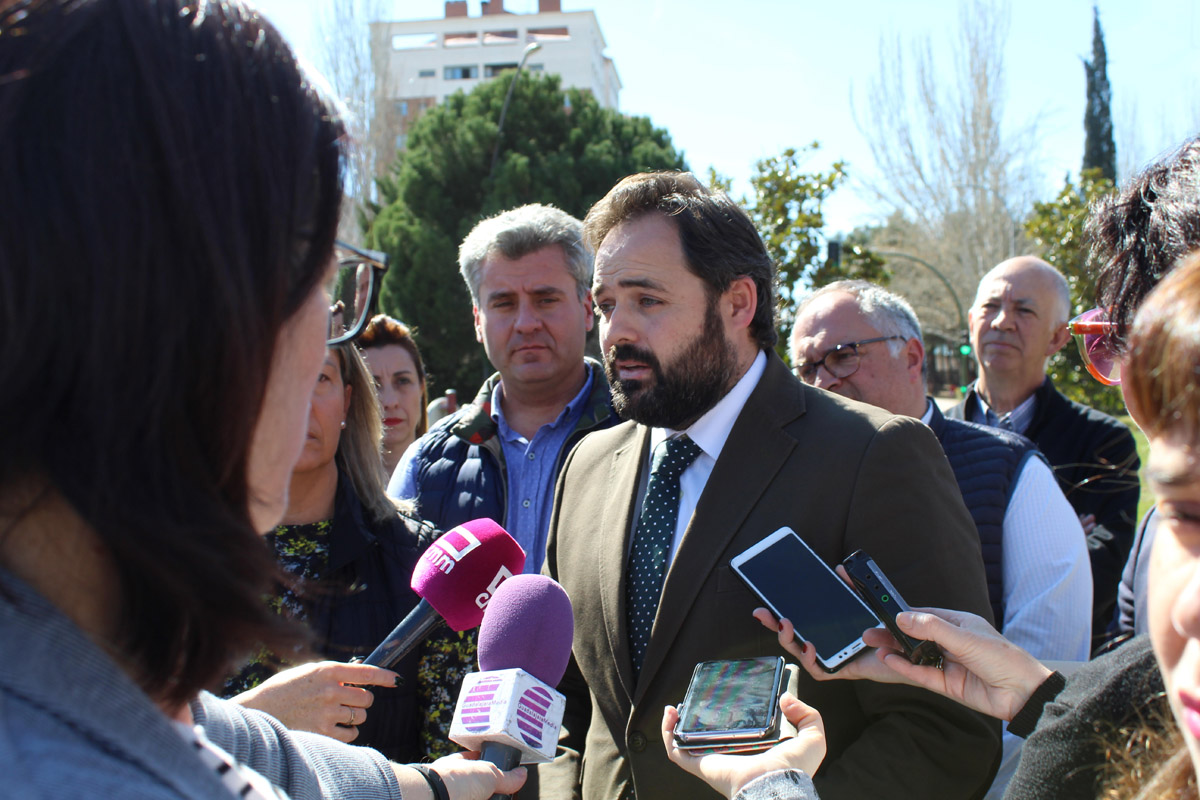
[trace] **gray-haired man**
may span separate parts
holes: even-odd
[[[476,335],[497,371],[480,389],[473,402],[446,418],[412,445],[398,464],[388,489],[390,496],[413,500],[419,515],[443,531],[474,518],[490,517],[502,523],[527,552],[525,572],[539,572],[543,561],[555,482],[563,457],[584,434],[616,423],[603,368],[584,356],[586,337],[594,322],[591,293],[592,256],[583,244],[581,222],[555,207],[528,204],[482,221],[465,237],[459,252],[459,268],[471,294]]]

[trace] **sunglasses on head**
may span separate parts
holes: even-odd
[[[1092,376],[1105,385],[1114,386],[1121,384],[1121,361],[1114,345],[1114,338],[1117,331],[1116,323],[1107,320],[1105,310],[1097,308],[1083,313],[1068,323],[1068,330],[1075,340],[1087,369]]]

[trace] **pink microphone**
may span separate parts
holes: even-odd
[[[365,663],[387,668],[399,661],[443,621],[456,631],[464,631],[478,626],[483,618],[485,608],[498,587],[507,579],[522,571],[527,556],[518,543],[499,525],[491,519],[483,518],[467,522],[446,532],[423,553],[413,573],[410,586],[423,599],[366,659]]]

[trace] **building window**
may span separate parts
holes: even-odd
[[[409,111],[408,100],[403,100],[398,102],[398,111],[399,115],[404,117],[408,116]]]
[[[488,45],[517,44],[519,39],[519,32],[515,29],[510,30],[488,31],[483,32],[483,44]]]
[[[407,135],[405,134],[400,134],[395,137],[395,149],[398,150],[404,149],[406,145]]]
[[[484,76],[487,78],[494,78],[498,76],[505,70],[514,70],[518,67],[518,63],[491,64],[485,65],[484,70]]]
[[[416,34],[397,34],[393,35],[391,40],[393,50],[399,51],[413,49],[434,48],[437,44],[437,35],[434,33],[418,33]]]
[[[445,33],[443,37],[444,46],[448,48],[474,46],[479,44],[479,33],[476,31],[463,32]]]
[[[540,63],[534,64],[529,64],[526,69],[531,72],[540,72],[544,71],[544,64]]]
[[[532,29],[527,30],[526,42],[562,42],[569,41],[571,37],[568,29],[565,25],[560,27],[552,27]]]
[[[436,75],[436,69],[421,69],[418,73],[418,78],[426,79],[427,78],[434,78]]]
[[[472,79],[478,78],[478,65],[470,65],[468,66],[447,66],[444,70],[444,79],[449,80]]]

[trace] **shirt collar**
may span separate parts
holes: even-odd
[[[924,413],[920,420],[927,426],[930,424],[933,414],[933,407],[934,401],[930,398],[927,397],[927,405]]]
[[[717,460],[739,414],[765,371],[767,359],[764,351],[760,350],[755,359],[745,373],[725,396],[686,430],[680,431],[664,428],[654,428],[651,432],[651,452],[664,440],[685,432],[701,449],[705,455]]]
[[[587,375],[584,384],[578,393],[548,427],[556,428],[566,420],[577,416],[591,393],[594,380],[594,371],[592,365],[583,361]],[[504,417],[501,400],[502,381],[496,383],[491,396],[491,416],[507,439],[520,438],[508,425]]]

